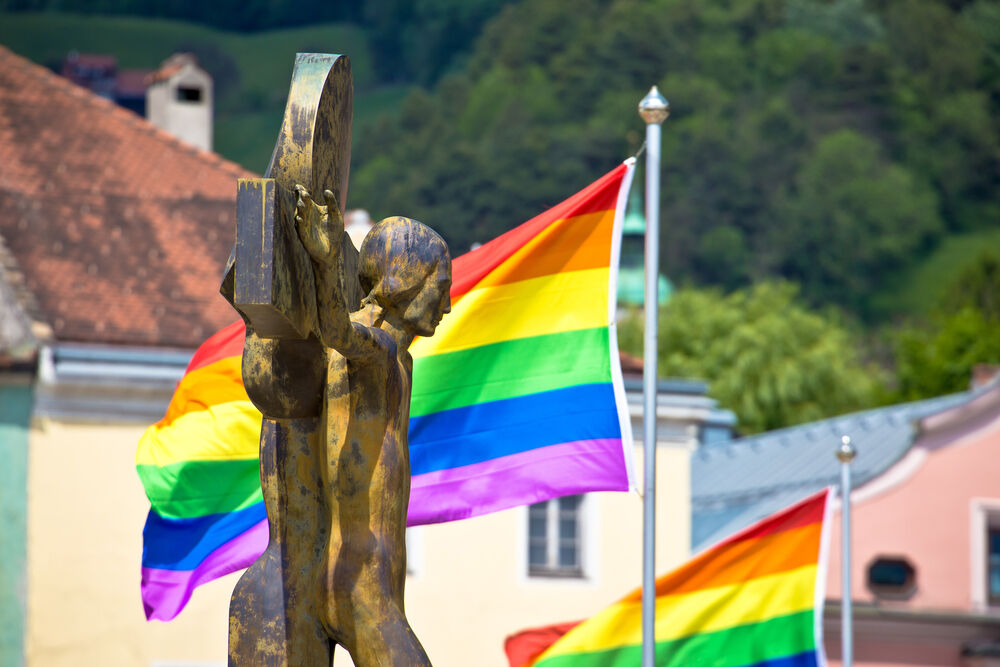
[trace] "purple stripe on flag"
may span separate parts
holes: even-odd
[[[417,475],[412,478],[408,525],[418,525],[463,519],[566,495],[599,490],[628,490],[628,485],[621,439],[596,439],[559,444],[501,457],[480,463]]]
[[[189,599],[194,588],[209,581],[247,567],[254,562],[266,547],[269,539],[268,523],[265,519],[211,553],[193,570],[170,570],[142,567],[141,593],[147,620],[156,619],[168,622],[183,609]]]

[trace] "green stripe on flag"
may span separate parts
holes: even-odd
[[[153,508],[163,518],[190,518],[235,511],[261,501],[262,497],[258,458],[216,461],[188,461],[165,466],[137,465],[138,474]]]
[[[609,333],[607,327],[593,328],[514,340],[448,353],[414,359],[414,383],[410,413],[414,417],[475,404],[505,399],[583,384],[611,382]]]
[[[798,654],[815,648],[813,609],[760,622],[708,633],[702,633],[670,641],[656,642],[656,665],[663,667],[690,665],[717,667],[739,667]],[[558,655],[538,662],[536,667],[633,667],[641,663],[642,645],[630,645],[599,651]]]

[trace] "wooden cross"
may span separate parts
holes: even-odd
[[[230,609],[230,664],[269,665],[330,664],[335,644],[315,615],[322,593],[323,549],[330,531],[330,516],[322,501],[320,416],[327,377],[327,352],[312,333],[316,328],[316,295],[312,261],[297,238],[294,222],[297,184],[316,194],[331,189],[344,212],[349,171],[352,117],[352,80],[349,60],[344,56],[324,54],[297,54],[283,123],[265,177],[238,181],[236,243],[220,290],[247,322],[247,339],[242,362],[244,385],[251,400],[264,415],[260,443],[261,482],[269,523],[269,543],[263,555],[244,573],[233,594]],[[345,233],[340,276],[350,308],[358,308],[357,251]]]
[[[240,179],[237,200],[237,236],[235,252],[234,306],[248,317],[254,329],[263,337],[305,339],[312,329],[315,318],[315,293],[310,258],[298,241],[294,227],[295,185],[302,185],[319,197],[327,189],[334,192],[343,212],[346,199],[351,149],[352,110],[352,79],[347,57],[324,54],[297,54],[283,125],[264,179]],[[345,243],[345,255],[356,263],[357,253],[348,239]],[[355,275],[354,267],[345,267],[344,274]]]

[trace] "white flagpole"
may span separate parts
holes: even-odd
[[[841,464],[841,486],[842,572],[841,612],[842,667],[853,667],[853,631],[851,585],[851,472],[850,465],[856,454],[856,449],[852,446],[850,436],[844,435],[841,439],[841,446],[836,450],[836,455]]]
[[[646,123],[646,171],[645,206],[646,228],[645,236],[644,353],[643,385],[644,389],[644,496],[642,615],[642,667],[655,667],[655,491],[656,469],[657,345],[658,283],[659,181],[660,164],[661,126],[669,114],[669,104],[654,85],[638,106],[639,114]]]

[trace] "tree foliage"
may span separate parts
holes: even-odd
[[[384,215],[406,211],[441,229],[458,253],[503,231],[565,197],[638,149],[644,132],[634,104],[656,82],[674,105],[663,132],[662,247],[663,267],[673,279],[734,289],[762,279],[783,278],[802,283],[802,297],[812,305],[835,304],[872,323],[885,316],[871,298],[889,276],[918,261],[948,233],[997,225],[1000,220],[1000,33],[989,20],[1000,16],[993,2],[866,3],[861,0],[740,0],[724,3],[699,3],[688,0],[541,0],[507,5],[485,27],[464,68],[404,104],[400,122],[386,121],[357,138],[354,201]]]
[[[305,0],[294,3],[271,0],[216,0],[210,2],[163,0],[0,0],[0,11],[54,11],[93,14],[119,15],[179,19],[230,30],[259,30],[312,23],[361,19],[362,3],[342,2],[322,2],[315,0]]]
[[[375,64],[383,82],[412,81],[427,84],[433,82],[451,66],[456,66],[480,31],[482,25],[510,0],[364,0],[356,2],[312,0],[285,2],[274,0],[215,0],[208,2],[159,0],[0,0],[0,12],[21,11],[47,11],[173,19],[198,23],[221,29],[250,32],[334,22],[354,23],[367,28],[375,58]]]
[[[796,288],[788,283],[765,282],[726,295],[715,289],[686,288],[677,291],[660,311],[659,332],[659,371],[661,376],[698,377],[708,381],[710,395],[738,415],[740,431],[751,433],[818,419],[871,405],[881,392],[881,372],[860,358],[857,343],[849,330],[835,317],[810,310],[799,301]],[[626,318],[620,325],[620,338],[623,349],[636,354],[642,354],[642,321],[637,317]]]
[[[853,130],[845,129],[827,135],[820,140],[791,183],[778,197],[777,210],[786,223],[800,230],[798,234],[788,235],[781,229],[769,229],[770,245],[781,259],[776,267],[778,273],[798,282],[818,302],[843,304],[856,312],[864,312],[864,297],[878,287],[881,277],[899,269],[924,250],[941,234],[942,228],[934,192],[903,166],[889,163],[881,158],[876,143]]]
[[[968,388],[974,366],[978,364],[1000,364],[1000,250],[985,249],[963,269],[946,291],[929,323],[904,327],[895,337],[895,351],[898,382],[898,397],[903,400],[912,400],[961,391]]]
[[[690,0],[388,0],[353,3],[282,3],[266,0],[193,4],[142,0],[0,0],[0,10],[54,10],[182,18],[242,31],[343,20],[365,27],[380,83],[410,82],[423,86],[379,119],[357,119],[349,205],[369,208],[375,218],[405,213],[440,229],[457,254],[524,221],[595,179],[638,150],[644,137],[635,103],[656,83],[674,105],[663,132],[661,266],[676,284],[713,285],[734,294],[711,302],[752,298],[749,284],[786,279],[801,284],[800,300],[811,307],[835,306],[870,327],[901,315],[891,286],[951,235],[974,236],[1000,226],[1000,4],[994,0],[728,0],[719,3]],[[997,320],[993,276],[981,262],[976,285],[957,286],[930,321],[908,325],[893,340],[901,399],[963,388],[971,364],[994,359]],[[744,420],[758,428],[801,418],[816,407],[776,413],[766,388],[746,399]],[[191,44],[214,72],[243,86],[256,79],[253,72],[233,72],[232,64],[204,44]],[[284,101],[284,86],[253,105],[260,114]],[[219,108],[236,111],[222,82]],[[805,308],[787,294],[785,307]],[[784,386],[800,386],[793,376],[781,380]]]
[[[1000,5],[996,1],[734,0],[707,3],[693,0],[369,0],[357,3],[279,3],[268,0],[192,4],[130,0],[0,0],[0,9],[80,11],[184,18],[233,29],[250,30],[341,20],[365,27],[380,84],[405,81],[425,85],[379,121],[357,119],[350,204],[370,208],[376,217],[404,213],[432,223],[461,252],[530,217],[593,180],[639,148],[644,130],[634,108],[653,82],[673,101],[672,115],[664,127],[661,254],[665,271],[676,281],[735,289],[763,279],[783,278],[801,283],[803,298],[812,305],[836,304],[871,324],[891,315],[892,299],[876,298],[890,277],[919,261],[948,235],[1000,225]],[[221,77],[253,81],[253,72],[237,73],[207,48],[195,48]],[[274,104],[257,104],[260,113],[284,100],[284,87],[273,92]]]

